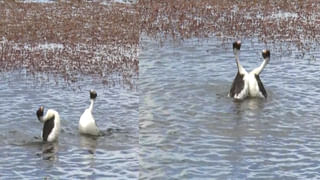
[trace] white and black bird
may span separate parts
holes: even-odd
[[[94,90],[90,90],[90,103],[91,101],[89,108],[87,108],[81,116],[79,122],[79,129],[80,133],[85,134],[93,135],[96,136],[100,134],[98,129],[94,118],[92,114],[93,108],[94,103],[97,96],[97,94]]]
[[[57,140],[59,136],[60,132],[60,117],[58,112],[52,109],[48,109],[48,110],[45,116],[44,115],[44,107],[42,106],[40,106],[36,113],[39,121],[43,123],[44,123],[42,134],[43,141],[45,141],[52,142]]]
[[[247,97],[254,97],[267,98],[267,93],[265,89],[259,76],[260,74],[268,63],[269,63],[270,59],[270,51],[268,50],[263,50],[262,52],[262,56],[264,60],[261,65],[250,72],[249,73],[244,69],[240,63],[239,58],[241,43],[242,42],[238,41],[233,43],[233,52],[235,56],[237,66],[238,70],[237,74],[232,84],[232,86],[229,93],[229,97],[231,97],[238,100],[241,100]]]

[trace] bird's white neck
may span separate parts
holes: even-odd
[[[255,75],[259,75],[263,70],[268,63],[269,62],[269,58],[265,58],[261,65],[252,71],[252,73],[257,74]]]
[[[239,73],[241,74],[245,74],[246,72],[246,70],[244,69],[240,63],[239,56],[239,52],[240,54],[239,50],[235,49],[234,50],[233,49],[234,53],[237,65]]]
[[[39,117],[40,122],[44,122],[43,123],[50,119],[54,116],[55,116],[55,112],[54,111],[49,109],[46,114],[47,115]]]
[[[94,99],[90,99],[90,103],[91,102],[89,107],[89,111],[92,112],[93,110],[94,101],[96,101]]]

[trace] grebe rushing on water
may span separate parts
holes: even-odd
[[[60,117],[58,112],[52,109],[48,109],[48,110],[45,116],[44,115],[44,108],[43,106],[39,106],[41,107],[37,110],[37,114],[36,112],[39,121],[43,123],[44,123],[42,135],[43,141],[53,142],[53,141],[57,140],[60,132]]]
[[[250,72],[249,73],[244,69],[240,63],[239,58],[241,43],[242,42],[238,41],[233,43],[233,50],[235,57],[238,69],[238,72],[232,84],[232,86],[229,93],[229,97],[231,97],[238,100],[241,100],[247,97],[256,97],[267,98],[267,93],[260,79],[259,75],[268,63],[270,60],[270,51],[268,50],[264,50],[262,51],[262,55],[264,59],[263,63],[261,65]]]
[[[97,94],[94,90],[90,90],[90,100],[91,102],[89,108],[87,108],[81,116],[79,122],[79,129],[80,133],[84,134],[95,135],[95,136],[99,135],[99,130],[96,125],[95,120],[92,114],[94,102],[97,96]]]

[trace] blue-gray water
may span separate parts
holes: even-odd
[[[193,39],[184,41],[180,44],[164,43],[162,47],[156,42],[145,37],[141,41],[142,50],[139,56],[139,99],[139,145],[140,179],[316,179],[320,178],[320,120],[319,116],[320,86],[319,81],[320,73],[319,52],[303,57],[297,52],[275,51],[271,48],[271,58],[270,62],[260,76],[269,95],[267,100],[249,99],[242,102],[235,102],[226,96],[237,71],[230,43],[225,47],[221,46],[221,42],[216,39],[202,40]],[[256,42],[252,43],[244,40],[241,49],[240,60],[242,65],[249,71],[262,63],[261,51],[266,46]]]
[[[87,78],[68,88],[63,81],[58,79],[59,84],[56,84],[54,80],[47,81],[39,76],[35,78],[22,76],[12,71],[12,73],[5,73],[0,76],[0,107],[1,111],[0,116],[0,160],[0,179],[43,179],[47,178],[52,179],[137,179],[139,173],[138,150],[139,146],[138,141],[138,110],[139,102],[137,90],[123,87],[107,87],[98,84],[90,79]],[[43,124],[38,121],[36,115],[36,111],[40,105],[45,105],[45,111],[49,108],[57,110],[60,114],[62,130],[58,143],[49,144],[43,144],[40,138]],[[99,127],[106,135],[101,137],[95,138],[85,136],[78,134],[78,122],[80,117],[83,112],[89,105],[89,89],[95,89],[98,94],[94,108],[94,116]]]

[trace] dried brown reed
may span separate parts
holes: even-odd
[[[8,71],[26,69],[28,73],[46,72],[50,74],[59,75],[63,77],[67,82],[76,82],[81,75],[88,75],[97,77],[101,79],[103,83],[107,84],[114,81],[117,73],[121,76],[120,81],[133,87],[138,76],[138,67],[137,50],[139,38],[138,19],[132,5],[126,4],[112,4],[107,6],[99,3],[76,2],[42,3],[17,3],[13,1],[9,2],[1,3],[0,10],[0,71]]]
[[[315,43],[319,44],[320,34],[320,4],[318,0],[285,0],[281,1],[273,0],[243,0],[239,1],[229,0],[220,1],[216,0],[199,0],[195,1],[177,0],[162,0],[158,1],[144,0],[139,0],[137,6],[141,21],[142,29],[147,34],[161,40],[163,38],[168,36],[178,40],[193,37],[206,37],[214,35],[223,39],[233,38],[232,39],[256,38],[265,43],[292,43],[302,50],[309,50],[310,44]]]
[[[121,81],[132,86],[138,78],[139,65],[138,56],[139,41],[141,34],[145,34],[161,41],[168,38],[179,41],[185,39],[194,37],[199,38],[205,38],[215,36],[223,40],[236,39],[257,39],[267,44],[277,44],[286,43],[295,45],[299,50],[306,51],[315,46],[320,44],[320,3],[316,0],[285,0],[281,1],[275,0],[245,0],[241,1],[227,0],[222,1],[212,0],[196,0],[192,1],[182,0],[140,0],[134,4],[127,4],[111,3],[107,5],[103,5],[97,1],[90,2],[80,1],[60,1],[56,3],[18,3],[13,0],[0,2],[0,71],[10,71],[18,69],[25,69],[30,73],[45,72],[60,75],[68,82],[75,82],[82,75],[97,76],[105,83],[110,83],[110,77],[120,76]]]

